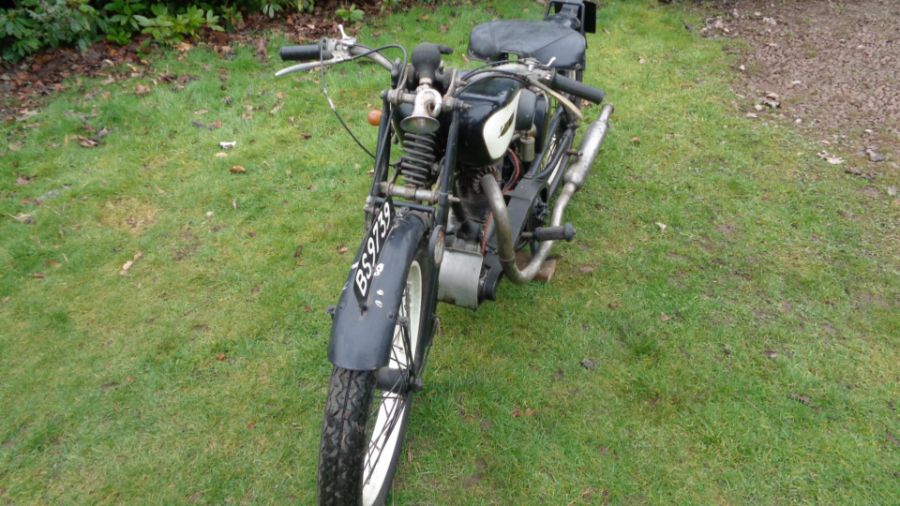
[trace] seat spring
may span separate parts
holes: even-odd
[[[437,159],[436,150],[436,133],[422,134],[416,134],[404,132],[403,147],[406,155],[400,159],[399,170],[406,183],[417,188],[430,188],[436,180],[436,172],[433,167]]]

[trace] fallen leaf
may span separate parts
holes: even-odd
[[[666,231],[668,227],[665,223],[657,222],[656,223],[656,224],[662,233]]]
[[[870,181],[875,179],[877,176],[877,174],[873,172],[865,172],[857,168],[853,167],[849,167],[844,170],[845,173],[863,178]]]
[[[640,137],[635,136],[630,139],[630,142],[634,145],[638,145],[642,142],[641,141]]]
[[[250,430],[252,430],[256,428],[256,422],[252,421],[250,421],[247,425],[247,429]]]
[[[642,65],[646,63],[646,60],[642,57],[640,57],[638,61],[638,63]]]
[[[348,248],[349,247],[341,245],[337,250],[338,253],[340,254],[344,254],[348,252]]]
[[[176,45],[176,48],[179,52],[184,53],[189,51],[193,47],[192,44],[186,41],[182,41]]]
[[[13,152],[16,152],[20,150],[22,146],[18,143],[9,143],[8,145],[8,149]]]
[[[264,63],[268,60],[267,44],[265,38],[259,38],[256,43],[257,56],[260,61]]]
[[[135,88],[135,94],[139,96],[143,96],[147,94],[151,91],[150,87],[147,86],[142,84],[138,84]]]
[[[194,113],[196,115],[204,115],[208,113],[208,110],[206,109],[197,109],[199,110],[195,110]]]
[[[219,119],[214,121],[208,125],[209,130],[214,130],[218,129],[222,127],[222,123]]]
[[[98,143],[95,140],[81,136],[78,136],[78,143],[81,147],[88,148],[92,148],[97,147]]]
[[[885,157],[876,151],[874,148],[869,147],[865,149],[865,153],[870,161],[876,163],[883,162],[885,159]]]
[[[58,261],[54,259],[50,259],[47,263],[49,267],[54,268],[58,268],[62,265]]]
[[[33,176],[31,176],[19,174],[16,179],[16,185],[20,186],[24,186],[29,184],[36,178]]]
[[[219,142],[219,144],[220,148],[224,150],[228,150],[233,148],[236,147],[237,142],[235,141],[221,141],[223,142]]]
[[[795,393],[790,393],[789,398],[807,406],[812,406],[811,398],[806,395]]]
[[[246,170],[243,166],[239,165],[235,165],[230,168],[230,172],[233,174],[245,174]]]
[[[891,197],[896,197],[898,193],[898,191],[897,187],[893,186],[889,186],[886,190],[887,194]]]
[[[45,274],[42,272],[35,272],[32,276],[33,278],[38,279],[45,279]]]
[[[226,356],[224,353],[219,353],[216,357],[217,360],[220,361],[225,361],[227,357]]]
[[[32,215],[24,213],[20,213],[13,217],[18,222],[24,224],[34,224],[34,219]]]
[[[670,316],[663,312],[661,312],[660,315],[660,319],[662,322],[666,322],[671,320],[671,318]]]
[[[120,275],[126,275],[136,262],[142,258],[143,254],[140,250],[133,255],[132,259],[125,262],[119,272]]]
[[[765,350],[763,353],[764,356],[770,359],[775,359],[778,355],[778,353],[772,350]]]
[[[591,273],[595,271],[595,267],[591,266],[581,266],[578,270],[582,273],[587,274]]]
[[[842,158],[830,154],[825,151],[817,153],[816,155],[823,159],[828,163],[834,165],[839,165],[844,163],[844,160]]]
[[[307,140],[311,138],[312,136],[312,134],[307,132],[305,132],[301,134],[301,137],[305,140]]]
[[[584,359],[583,359],[579,362],[582,367],[588,370],[593,370],[597,368],[597,362],[592,359],[586,358]]]

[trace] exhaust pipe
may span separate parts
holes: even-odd
[[[542,242],[537,252],[526,267],[520,270],[515,262],[515,248],[513,233],[506,204],[498,182],[491,173],[482,178],[480,184],[486,196],[494,218],[499,248],[499,258],[505,275],[515,283],[522,284],[532,280],[539,271],[555,241],[551,240]],[[564,185],[552,212],[551,227],[560,227],[563,223],[563,215],[568,204],[572,197],[583,185],[608,131],[609,119],[614,109],[608,103],[602,109],[599,117],[590,126],[579,149],[581,154],[578,160],[570,166],[563,176]]]

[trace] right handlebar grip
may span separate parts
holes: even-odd
[[[289,46],[285,46],[280,49],[279,54],[282,60],[287,61],[308,61],[329,60],[332,56],[330,52],[324,49],[323,44],[320,42],[315,44]]]
[[[605,97],[605,93],[601,90],[585,84],[576,80],[569,78],[557,73],[554,77],[551,83],[551,87],[556,90],[576,96],[598,104],[602,102]]]

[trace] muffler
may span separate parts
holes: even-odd
[[[512,281],[519,284],[531,281],[540,270],[556,240],[543,241],[537,252],[525,268],[519,269],[515,260],[514,233],[512,229],[506,204],[498,182],[491,173],[482,178],[480,184],[486,196],[493,215],[499,251],[499,258],[505,274]],[[602,109],[599,117],[588,128],[579,150],[580,155],[577,161],[571,165],[563,175],[564,184],[553,209],[550,227],[561,227],[563,223],[563,215],[568,204],[572,197],[583,185],[608,131],[610,117],[614,110],[608,103]]]

